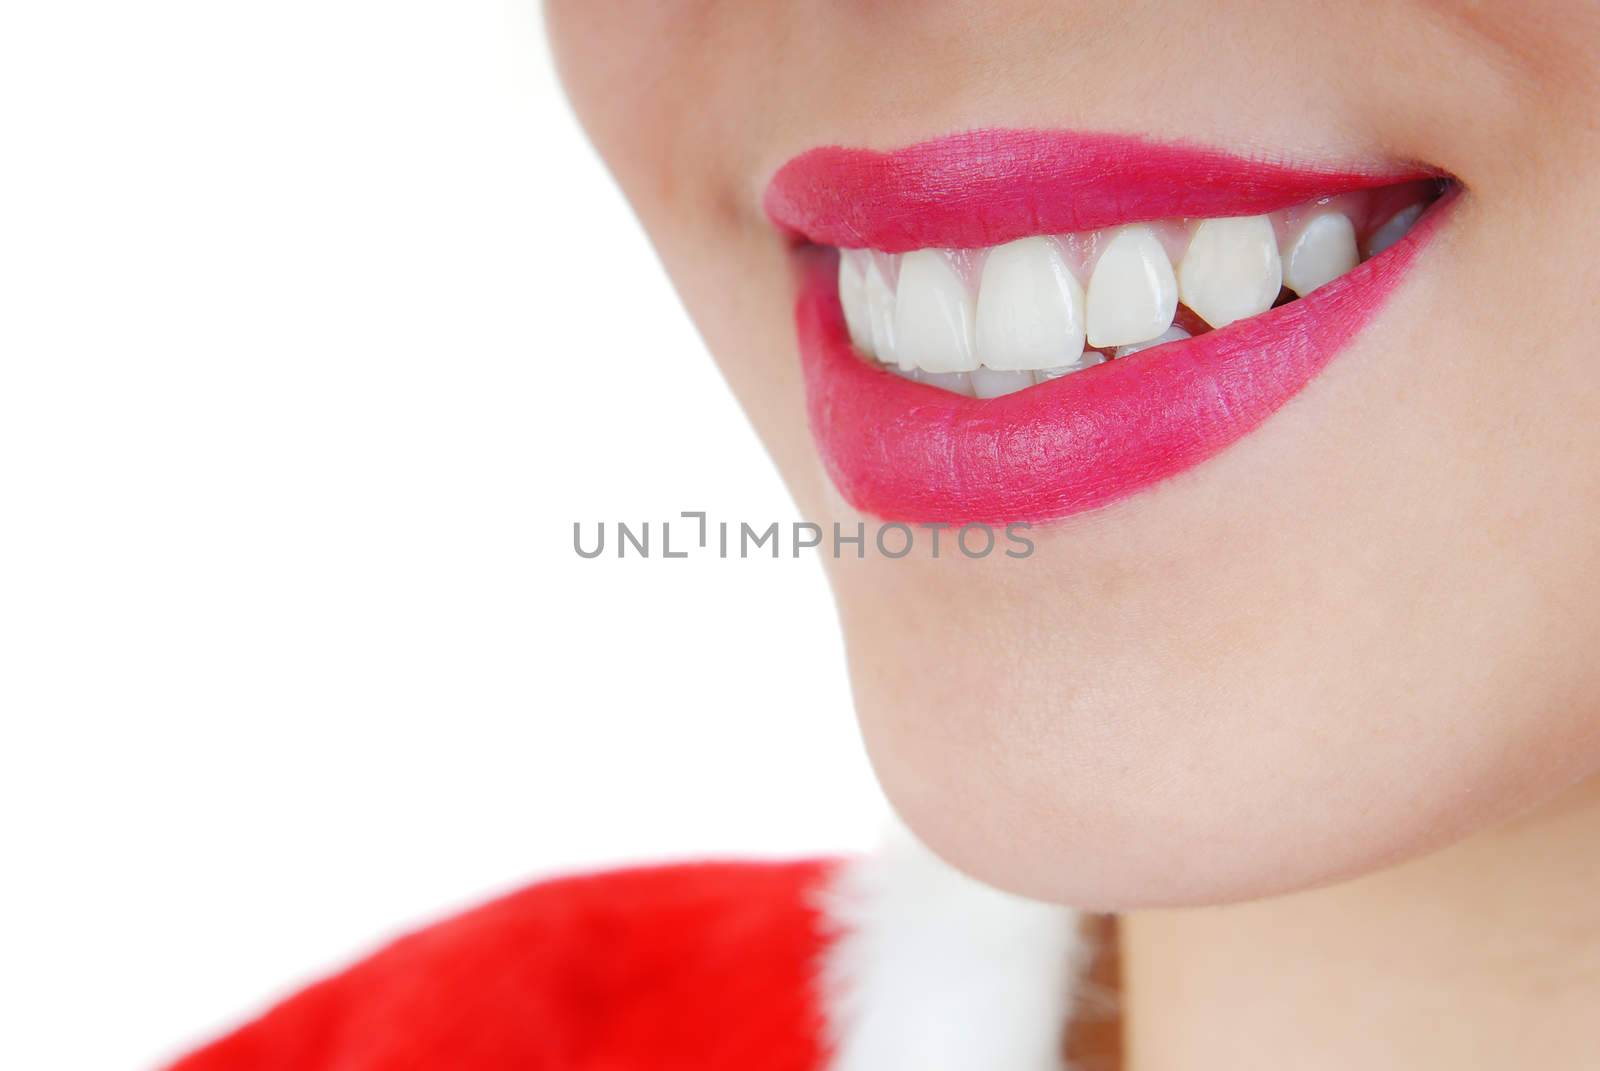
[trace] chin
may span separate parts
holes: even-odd
[[[899,816],[928,846],[953,866],[990,885],[1027,897],[1095,911],[1204,905],[1257,899],[1341,881],[1414,858],[1535,804],[1588,772],[1585,766],[1548,755],[1539,765],[1467,748],[1377,737],[1363,750],[1358,734],[1327,730],[1347,720],[1348,712],[1305,693],[1289,727],[1280,705],[1264,696],[1263,675],[1228,689],[1224,680],[1169,696],[1134,693],[1125,680],[1089,675],[1060,695],[990,683],[986,698],[949,692],[943,674],[928,680],[926,689],[884,697],[873,673],[856,675],[863,734],[878,777]],[[909,656],[907,671],[927,678],[927,653]]]

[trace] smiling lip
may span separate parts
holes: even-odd
[[[1102,506],[1208,459],[1254,428],[1311,380],[1380,308],[1444,218],[1442,201],[1400,243],[1299,300],[1183,342],[1164,345],[999,398],[977,400],[908,381],[866,364],[850,344],[837,294],[835,252],[804,247],[797,318],[810,424],[825,465],[844,497],[859,509],[893,520],[957,523],[1041,522]],[[1035,234],[1080,231],[1155,218],[1262,214],[1322,196],[1430,177],[1425,169],[1342,172],[1257,163],[1212,150],[1155,144],[1123,136],[991,131],[942,139],[890,153],[836,148],[816,149],[780,168],[765,193],[767,213],[780,228],[803,243],[901,252],[919,248],[993,245]]]

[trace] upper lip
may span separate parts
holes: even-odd
[[[1251,159],[1215,149],[1114,134],[1032,130],[987,130],[956,134],[889,151],[829,146],[810,150],[783,164],[768,184],[763,202],[767,215],[785,233],[813,244],[874,249],[891,253],[931,247],[970,248],[996,245],[1034,234],[1076,232],[1159,218],[1234,216],[1275,211],[1322,196],[1439,176],[1437,171],[1418,164],[1340,166]]]

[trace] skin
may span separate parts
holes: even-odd
[[[981,879],[1024,894],[1100,910],[1232,902],[1324,885],[1400,863],[1527,813],[1600,769],[1600,373],[1600,271],[1592,224],[1600,205],[1600,8],[1577,2],[1470,4],[891,2],[848,4],[558,0],[547,6],[551,39],[577,112],[643,220],[698,326],[809,520],[852,528],[860,518],[829,485],[807,432],[792,316],[791,257],[759,206],[774,168],[804,149],[829,143],[888,149],[963,128],[1043,126],[1129,132],[1316,164],[1354,165],[1419,160],[1457,175],[1467,190],[1446,230],[1358,341],[1262,428],[1202,466],[1110,507],[1032,532],[1038,551],[1027,560],[830,559],[863,734],[883,786],[907,823],[939,853]]]
[[[1478,833],[1442,851],[1337,885],[1250,903],[1211,908],[1138,912],[1120,919],[1124,1066],[1142,1069],[1261,1071],[1290,1067],[1312,1071],[1389,1068],[1433,1071],[1592,1068],[1600,1045],[1600,896],[1600,784],[1589,784],[1519,820]],[[1101,1040],[1096,1057],[1115,1053],[1115,1037]]]

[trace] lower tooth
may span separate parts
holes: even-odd
[[[1191,337],[1190,333],[1176,326],[1171,326],[1158,337],[1143,342],[1131,344],[1119,347],[1114,351],[1114,357],[1120,359],[1141,351],[1159,346],[1168,343],[1187,339]]]
[[[972,392],[977,398],[994,398],[1033,386],[1034,381],[1032,373],[1025,371],[1002,371],[981,367],[970,373]]]
[[[1035,383],[1044,383],[1107,361],[1106,354],[1096,350],[1086,349],[1075,363],[1053,368],[1035,370],[1033,374]]]
[[[917,381],[957,394],[972,397],[975,393],[974,377],[977,373],[951,372],[926,372],[919,370],[912,377]]]

